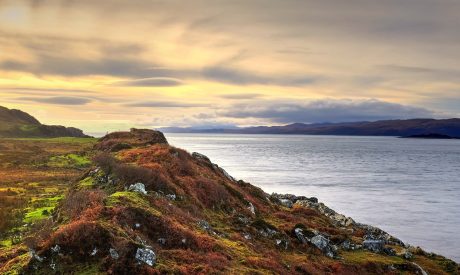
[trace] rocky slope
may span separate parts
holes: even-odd
[[[113,133],[101,139],[94,149],[93,165],[73,184],[65,198],[56,209],[46,226],[36,228],[25,241],[23,245],[12,248],[0,257],[0,273],[51,274],[214,274],[218,273],[229,274],[459,274],[459,266],[454,262],[442,257],[405,244],[400,240],[375,227],[361,224],[332,210],[314,198],[292,195],[268,194],[246,182],[234,179],[205,156],[198,153],[191,154],[169,145],[161,132],[133,129],[129,132]]]
[[[26,138],[33,137],[88,137],[79,129],[71,127],[43,125],[36,119],[32,116],[22,111],[14,109],[10,109],[0,106],[0,138],[5,137],[9,138],[16,137],[22,137]]]

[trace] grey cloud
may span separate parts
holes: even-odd
[[[148,77],[155,73],[155,69],[152,69],[153,65],[141,60],[133,59],[120,59],[104,58],[99,60],[89,59],[82,59],[66,57],[52,56],[38,56],[38,61],[34,63],[25,63],[9,60],[0,63],[0,68],[9,70],[30,72],[39,75],[45,75],[49,74],[53,75],[74,76],[99,75],[108,75],[122,77],[130,76],[131,77]]]
[[[232,99],[252,99],[261,97],[264,95],[257,93],[243,93],[241,94],[225,94],[220,96],[221,98]]]
[[[421,74],[446,75],[456,75],[460,78],[460,71],[458,70],[441,69],[430,67],[411,66],[403,65],[391,64],[388,64],[384,65],[380,65],[376,67],[386,71],[402,73]]]
[[[149,78],[139,79],[127,81],[123,81],[115,83],[114,85],[121,86],[142,87],[170,87],[183,85],[183,83],[181,80],[173,78],[159,77],[152,77],[154,78]]]
[[[79,93],[92,94],[97,93],[94,91],[78,89],[72,89],[50,88],[41,88],[19,87],[2,87],[0,90],[8,92],[16,93],[31,94],[37,94],[41,95],[44,93],[48,93],[52,94],[55,93],[59,94],[66,93]]]
[[[257,74],[246,71],[218,66],[214,67],[210,67],[206,68],[202,71],[202,75],[207,79],[220,82],[238,85],[246,85],[255,84],[268,85],[291,86],[301,86],[314,83],[317,79],[315,77],[307,76],[300,77],[296,76],[273,76],[273,77],[262,75]]]
[[[203,104],[198,104],[182,102],[170,101],[147,101],[145,102],[135,102],[122,105],[124,106],[129,107],[133,107],[154,108],[185,108],[202,107],[206,107],[209,105]]]
[[[359,101],[353,100],[320,100],[303,103],[289,102],[279,103],[271,101],[261,102],[251,105],[236,105],[229,109],[218,113],[220,116],[236,118],[256,118],[267,119],[277,123],[282,123],[301,122],[308,123],[331,122],[370,121],[389,119],[398,119],[428,117],[433,117],[434,113],[432,111],[422,108],[381,101],[372,99]]]
[[[30,101],[39,103],[43,103],[61,105],[84,105],[92,101],[92,100],[88,98],[78,97],[55,96],[57,97],[19,97],[15,99],[17,100],[26,101]]]

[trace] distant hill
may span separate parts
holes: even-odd
[[[82,130],[71,127],[43,125],[37,119],[25,112],[14,109],[10,109],[0,106],[0,137],[71,137],[89,137],[84,134]]]
[[[460,119],[456,118],[450,119],[419,119],[397,120],[390,120],[370,122],[327,123],[313,124],[296,123],[282,126],[263,126],[229,129],[210,129],[178,128],[173,127],[165,128],[159,130],[169,133],[225,133],[248,134],[294,134],[317,135],[343,135],[366,136],[406,136],[430,134],[434,134],[447,135],[453,137],[460,137]]]

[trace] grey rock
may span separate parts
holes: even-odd
[[[296,200],[295,204],[300,206],[309,208],[314,209],[316,210],[330,219],[336,224],[342,226],[346,227],[355,224],[355,221],[351,218],[345,216],[336,212],[328,207],[322,203],[318,203],[316,198],[309,198],[311,199],[303,200]]]
[[[382,253],[385,247],[385,243],[383,240],[375,239],[367,239],[363,241],[363,248],[373,252],[376,253]]]
[[[36,252],[36,251],[32,249],[28,251],[30,252],[29,253],[31,257],[39,262],[43,262],[44,258],[45,257],[40,257]]]
[[[203,230],[208,231],[212,231],[212,228],[208,222],[204,220],[200,220],[198,223],[198,224]]]
[[[239,215],[238,217],[238,221],[246,225],[250,223],[251,221],[251,219],[243,215]]]
[[[413,254],[409,251],[407,250],[403,250],[401,254],[401,256],[405,259],[409,260],[413,258]]]
[[[270,238],[277,234],[278,232],[275,230],[268,228],[262,228],[264,229],[259,229],[259,231],[258,231],[263,237]]]
[[[365,234],[364,239],[366,239],[383,240],[385,244],[396,245],[402,246],[405,247],[405,244],[400,240],[392,236],[386,232],[376,227],[368,225],[357,223],[355,223],[356,226],[366,231],[366,236]]]
[[[150,266],[153,266],[156,262],[156,255],[153,250],[152,250],[148,248],[138,248],[136,252],[135,259],[146,264]]]
[[[276,239],[276,242],[275,240],[276,245],[285,249],[286,251],[288,248],[289,242],[288,240],[280,239]]]
[[[329,239],[320,234],[316,231],[308,231],[308,234],[305,233],[303,229],[299,228],[294,228],[294,232],[296,236],[302,244],[310,243],[317,247],[319,249],[327,256],[331,258],[333,258],[336,256],[336,252],[337,248],[335,246],[331,245]],[[309,235],[314,235],[310,237],[309,236]]]
[[[157,242],[161,245],[165,245],[166,243],[166,239],[164,238],[158,238]]]
[[[250,234],[248,233],[243,233],[243,236],[246,240],[250,240],[252,238]]]
[[[303,230],[300,228],[296,228],[295,227],[294,232],[297,238],[300,242],[304,244],[309,242],[308,241],[308,240],[303,233]]]
[[[334,246],[330,245],[330,240],[325,237],[319,234],[311,238],[310,242],[318,248],[327,256],[331,258],[333,258],[335,255],[336,248]]]
[[[249,204],[248,208],[253,215],[255,215],[255,209],[254,205],[250,202],[248,202]]]
[[[294,204],[293,201],[292,201],[288,199],[280,199],[281,204],[286,207],[291,208],[292,208]]]
[[[109,250],[110,255],[112,259],[117,260],[119,258],[119,254],[118,253],[115,249],[111,248]]]
[[[56,244],[55,246],[51,248],[51,251],[54,253],[59,253],[60,251],[60,246]]]
[[[172,201],[176,200],[176,195],[174,194],[167,194],[165,197],[170,200],[174,200]]]
[[[147,191],[145,189],[145,185],[142,183],[136,183],[131,185],[130,185],[128,189],[130,191],[136,192],[146,195],[147,193]]]

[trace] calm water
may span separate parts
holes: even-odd
[[[167,134],[167,138],[172,145],[194,152],[203,153],[238,179],[243,179],[262,188],[267,192],[289,193],[317,197],[333,209],[352,217],[357,221],[378,226],[408,243],[420,246],[427,250],[447,256],[460,262],[460,140],[428,140],[400,139],[392,137],[297,136],[271,135],[184,134]]]

